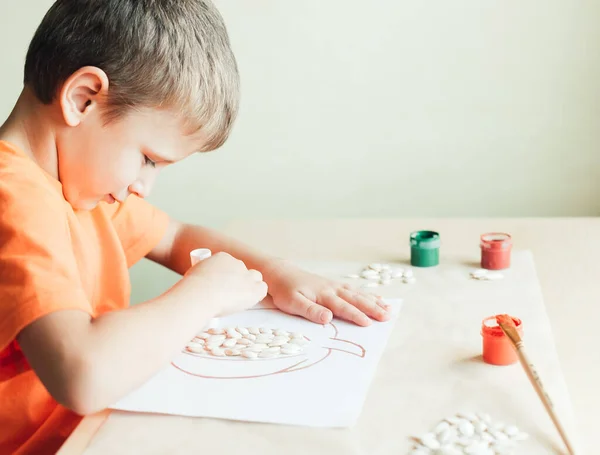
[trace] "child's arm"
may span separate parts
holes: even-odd
[[[192,268],[176,285],[160,297],[124,310],[107,313],[93,320],[88,313],[75,310],[63,310],[44,316],[22,330],[18,337],[18,341],[28,361],[51,395],[60,403],[79,414],[85,415],[108,407],[167,365],[177,352],[202,329],[208,319],[222,313],[241,311],[263,299],[267,290],[259,272],[247,269],[240,261],[226,254],[216,255]]]
[[[207,248],[213,252],[226,252],[243,261],[248,267],[261,271],[276,306],[289,313],[299,315],[317,323],[327,323],[335,316],[351,321],[362,326],[370,325],[372,319],[383,321],[389,317],[387,305],[378,297],[354,289],[350,286],[320,277],[306,272],[281,259],[263,254],[242,243],[208,228],[171,221],[168,233],[163,240],[147,257],[179,273],[185,273],[190,263],[189,252],[197,248]]]

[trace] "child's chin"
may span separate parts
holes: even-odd
[[[73,209],[75,210],[84,211],[88,211],[92,210],[98,206],[98,204],[102,201],[98,200],[88,200],[84,201],[81,201],[69,202]]]

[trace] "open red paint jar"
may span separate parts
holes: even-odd
[[[481,258],[481,266],[483,269],[496,270],[506,269],[510,267],[512,244],[512,239],[510,235],[505,233],[487,233],[480,236]]]
[[[496,316],[492,316],[482,320],[481,334],[483,338],[483,359],[486,363],[494,365],[502,365],[500,366],[515,364],[518,360],[518,355],[509,338],[504,333],[496,321]],[[514,323],[520,336],[523,337],[522,320],[511,316]]]

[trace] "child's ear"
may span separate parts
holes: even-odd
[[[84,118],[106,100],[108,92],[109,82],[106,73],[102,70],[96,67],[87,66],[80,69],[74,73],[66,80],[61,89],[59,95],[59,102],[64,120],[70,126],[78,126]]]

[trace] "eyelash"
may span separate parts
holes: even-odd
[[[156,163],[146,156],[145,157],[145,164],[151,166],[151,167],[155,167],[156,165]]]

